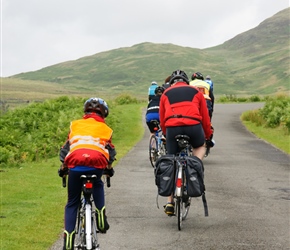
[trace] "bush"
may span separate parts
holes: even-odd
[[[278,97],[273,97],[266,100],[265,106],[261,109],[259,113],[263,118],[266,122],[266,126],[269,127],[274,128],[279,126],[283,126],[284,127],[289,131],[290,131],[290,97],[286,96],[276,96]]]
[[[135,98],[127,94],[124,94],[119,96],[115,99],[115,103],[119,105],[129,104],[134,103],[138,103],[138,100]]]

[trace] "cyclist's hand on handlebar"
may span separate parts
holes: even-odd
[[[61,164],[60,169],[59,167],[58,173],[59,177],[64,177],[62,176],[68,175],[68,168],[65,164]]]
[[[215,143],[213,139],[209,139],[207,140],[206,141],[206,146],[209,147],[214,147]]]
[[[113,168],[105,168],[103,174],[104,175],[106,175],[110,177],[114,177],[113,176],[115,172]]]

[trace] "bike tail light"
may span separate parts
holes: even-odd
[[[154,127],[154,131],[157,131],[158,129],[158,127]]]
[[[178,178],[176,182],[176,187],[180,188],[182,185],[182,179],[180,178]]]
[[[90,182],[86,182],[85,184],[85,188],[90,189],[92,189],[93,185],[94,184]]]

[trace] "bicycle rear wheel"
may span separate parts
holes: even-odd
[[[95,213],[96,212],[92,213],[92,242],[93,247],[92,249],[96,250],[100,250],[100,247],[98,242],[97,231],[96,220]]]
[[[183,198],[183,200],[181,204],[182,206],[182,220],[185,220],[188,214],[190,206],[191,198],[189,197],[186,199]]]
[[[157,160],[158,156],[158,146],[157,137],[155,135],[151,135],[149,141],[149,157],[152,167],[155,168],[155,164]]]
[[[86,249],[85,246],[85,223],[84,212],[83,208],[80,208],[80,210],[78,213],[76,224],[75,232],[76,230],[75,236],[75,240],[74,249]]]
[[[176,202],[176,207],[178,224],[178,230],[181,230],[182,226],[182,222],[183,210],[182,199],[181,197],[177,197]]]

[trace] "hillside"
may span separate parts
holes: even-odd
[[[178,46],[173,44],[155,44],[146,42],[129,47],[98,53],[94,55],[50,66],[37,71],[24,73],[9,78],[17,79],[47,82],[63,89],[81,93],[96,92],[107,93],[114,95],[124,92],[129,92],[146,97],[148,85],[154,80],[161,84],[172,71],[179,68],[185,70],[189,77],[193,72],[200,71],[205,75],[210,74],[215,82],[215,95],[230,94],[244,95],[261,94],[272,94],[281,91],[289,90],[290,61],[289,56],[289,35],[290,7],[263,21],[263,22],[255,28],[238,35],[221,45],[205,49],[198,49]]]

